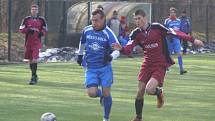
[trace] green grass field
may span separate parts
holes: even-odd
[[[83,83],[84,77],[83,69],[75,63],[40,63],[38,72],[40,79],[38,85],[32,86],[28,85],[27,81],[30,77],[28,65],[20,64],[0,65],[0,121],[39,121],[41,115],[45,112],[52,112],[56,114],[59,121],[102,121],[102,108],[99,104],[99,99],[93,99],[86,96]],[[198,55],[184,56],[184,61],[188,74],[181,76],[178,72],[178,66],[177,64],[173,66],[166,76],[164,88],[165,94],[165,106],[160,109],[156,109],[156,97],[145,95],[144,117],[144,121],[215,121],[215,54],[208,54],[206,55]],[[134,103],[137,87],[137,76],[142,60],[141,56],[134,58],[120,58],[113,63],[113,67],[115,76],[115,81],[112,89],[113,103],[111,117],[111,121],[129,121],[135,115]]]

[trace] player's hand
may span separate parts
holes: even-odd
[[[30,35],[34,34],[34,30],[33,30],[29,28],[28,30],[28,34],[32,34]]]
[[[43,32],[39,32],[38,37],[39,38],[40,38],[44,35]]]
[[[106,53],[104,56],[104,63],[106,64],[112,61],[113,58],[112,55]]]
[[[78,55],[77,62],[80,66],[82,65],[83,57],[83,55]]]
[[[118,43],[114,43],[113,42],[112,47],[114,50],[120,50],[118,51],[122,50],[122,46]]]
[[[195,39],[193,44],[199,47],[200,47],[204,46],[203,42],[197,39]]]
[[[32,30],[39,32],[39,29],[37,28],[29,28]]]
[[[169,27],[169,31],[167,31],[167,35],[168,34],[176,35],[176,33],[174,29],[170,28]]]

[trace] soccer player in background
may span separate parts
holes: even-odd
[[[39,56],[39,49],[41,49],[42,45],[41,41],[41,37],[45,35],[48,30],[47,27],[47,25],[44,18],[40,16],[38,16],[38,9],[39,9],[38,5],[34,4],[31,7],[31,16],[28,16],[24,18],[21,24],[19,29],[21,33],[25,34],[25,55],[24,59],[29,61],[31,71],[32,75],[31,79],[29,82],[30,85],[32,85],[36,84],[38,80],[37,71],[37,60]]]
[[[188,72],[184,70],[183,63],[182,55],[181,50],[181,46],[180,39],[179,37],[170,35],[169,37],[168,35],[166,39],[169,41],[167,41],[168,45],[168,49],[170,54],[173,54],[173,52],[177,54],[178,56],[178,61],[180,73],[182,76],[185,72],[186,73]],[[174,30],[181,31],[181,23],[180,19],[177,18],[176,13],[177,12],[176,8],[171,7],[169,10],[169,14],[170,14],[169,18],[166,19],[164,23],[164,25],[168,28],[172,28]]]
[[[186,10],[183,10],[181,14],[181,17],[179,18],[181,22],[181,26],[180,30],[185,33],[187,34],[191,34],[191,29],[192,31],[191,27],[192,28],[190,19],[187,17],[187,15]],[[187,41],[182,41],[183,49],[183,54],[186,54],[187,53],[188,43]]]
[[[92,12],[92,25],[90,25],[84,28],[82,34],[80,41],[79,48],[77,63],[84,66],[85,68],[85,84],[87,91],[88,96],[93,98],[100,97],[100,102],[103,106],[104,110],[103,119],[103,121],[109,121],[109,115],[111,111],[112,101],[111,93],[111,88],[113,81],[113,75],[111,63],[112,60],[117,58],[120,54],[121,53],[117,50],[113,50],[110,46],[114,43],[119,43],[117,38],[113,32],[105,23],[105,16],[104,12],[100,9],[97,9]],[[102,90],[97,87],[101,86]],[[85,56],[84,53],[84,49],[85,51]]]
[[[168,52],[167,41],[165,38],[166,36],[171,35],[177,36],[185,40],[187,40],[197,45],[201,46],[204,44],[199,40],[195,39],[191,36],[179,31],[175,31],[172,29],[167,28],[159,23],[155,23],[149,24],[148,21],[147,17],[144,11],[142,10],[137,10],[134,14],[134,18],[137,28],[135,29],[131,32],[130,39],[128,43],[125,47],[122,47],[118,44],[113,44],[112,47],[116,49],[120,50],[125,54],[129,54],[131,53],[133,48],[137,45],[139,45],[143,48],[144,52],[144,57],[140,72],[139,71],[138,80],[139,80],[138,87],[137,95],[135,101],[136,116],[131,120],[134,121],[142,121],[142,112],[144,104],[144,96],[145,92],[150,95],[155,95],[157,98],[157,108],[161,108],[163,106],[164,102],[164,98],[163,91],[162,87],[164,82],[164,78],[166,73],[166,69],[172,65],[174,64],[174,62],[171,58]]]

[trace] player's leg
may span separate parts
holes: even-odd
[[[135,101],[135,106],[136,116],[133,120],[132,118],[132,121],[142,121],[142,114],[144,103],[144,97],[146,84],[144,82],[140,81],[139,81],[138,85],[138,89]]]
[[[103,121],[108,121],[110,119],[110,115],[112,104],[111,88],[113,81],[113,76],[112,67],[109,65],[105,67],[100,70],[100,72],[101,72],[99,77],[101,81],[102,91],[103,89],[102,93],[103,91],[103,101],[104,109],[103,114],[104,118],[103,116]]]
[[[138,80],[141,80],[138,83],[138,89],[135,101],[135,106],[136,116],[130,121],[142,121],[143,110],[144,104],[144,97],[146,85],[150,78],[151,77],[149,68],[147,68],[143,66],[140,71],[140,72],[138,76]]]
[[[30,47],[26,46],[25,48],[24,61],[28,62],[29,64],[29,65],[31,72],[31,76],[32,74],[30,81],[29,79],[29,84],[34,84],[32,81],[33,73],[33,69],[32,58],[32,54],[33,52]]]
[[[147,84],[146,89],[146,93],[150,95],[156,95],[157,97],[157,107],[160,108],[162,107],[164,103],[164,99],[162,90],[163,89],[159,88],[159,83],[156,79],[152,77]]]
[[[111,88],[109,87],[103,87],[103,99],[104,111],[103,116],[104,116],[103,120],[106,121],[110,120],[109,119],[109,116],[111,111],[112,103],[112,97],[110,93]]]
[[[150,95],[156,95],[157,97],[157,107],[160,108],[163,106],[164,102],[164,98],[163,91],[161,87],[163,86],[163,83],[166,71],[166,68],[162,67],[157,67],[153,69],[154,71],[153,70],[152,76],[148,82],[146,86],[146,93]]]
[[[172,55],[174,51],[174,44],[172,38],[171,39],[167,39],[167,43],[169,54]]]
[[[182,75],[188,71],[185,71],[183,65],[183,60],[181,51],[181,47],[180,40],[178,39],[176,40],[174,40],[174,50],[176,54],[177,52],[178,58],[178,63],[181,76]]]
[[[187,53],[188,43],[187,41],[182,41],[183,49],[183,54],[186,54]]]
[[[32,73],[32,77],[30,83],[29,84],[33,85],[37,83],[38,79],[37,72],[37,64],[38,62],[37,61],[39,57],[39,48],[36,48],[32,49],[32,56],[31,54],[32,58],[30,62],[30,65]]]
[[[102,96],[102,92],[99,88],[98,90],[99,82],[97,75],[97,69],[87,69],[85,75],[86,77],[85,84],[87,91],[88,96],[93,98],[100,97]]]

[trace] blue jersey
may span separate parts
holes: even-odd
[[[169,41],[167,41],[169,53],[172,54],[173,52],[178,53],[182,52],[181,51],[180,38],[176,36],[172,35],[169,35],[165,38]],[[164,25],[168,28],[172,28],[173,30],[180,31],[181,26],[181,22],[180,19],[173,19],[167,18],[164,23]]]
[[[180,19],[177,19],[173,20],[169,18],[167,18],[164,23],[164,25],[168,28],[172,28],[174,30],[180,31],[181,26],[181,22]],[[173,40],[178,39],[180,39],[178,37],[174,36],[172,38]]]
[[[107,65],[108,64],[104,63],[104,55],[107,54],[111,54],[113,50],[112,49],[111,45],[114,43],[118,43],[118,39],[117,38],[110,28],[107,25],[103,30],[97,31],[95,31],[92,26],[93,25],[88,25],[90,26],[85,27],[82,34],[81,39],[81,44],[85,44],[85,54],[84,59],[86,63],[87,68],[99,68],[103,67]]]
[[[171,28],[175,30],[179,30],[179,32],[181,27],[181,23],[180,19],[177,19],[173,20],[169,18],[167,18],[164,23],[164,24],[167,28]]]
[[[181,16],[183,17],[180,17],[181,22],[181,26],[180,30],[185,33],[187,34],[191,32],[191,24],[189,18],[185,17]]]

